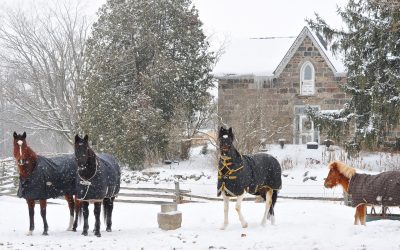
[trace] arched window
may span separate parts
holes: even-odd
[[[302,66],[300,74],[300,94],[303,95],[314,95],[315,93],[315,71],[313,66],[311,62],[307,61]]]

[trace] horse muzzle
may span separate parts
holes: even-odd
[[[220,150],[225,153],[229,151],[230,149],[230,147],[228,146],[222,146],[221,145]]]
[[[332,183],[328,181],[329,182],[325,181],[324,183],[324,187],[327,188],[332,188],[333,186],[333,184]]]

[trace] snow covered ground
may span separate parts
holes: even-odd
[[[157,214],[160,210],[160,206],[156,205],[116,203],[113,216],[113,232],[106,233],[102,224],[102,237],[97,239],[92,232],[87,237],[81,236],[82,224],[76,233],[67,231],[68,217],[68,209],[65,200],[54,199],[48,207],[49,236],[42,236],[42,223],[38,207],[35,214],[36,228],[33,236],[25,236],[29,226],[28,211],[24,200],[6,196],[0,196],[0,249],[152,249],[339,249],[400,249],[400,221],[392,221],[384,220],[367,223],[367,226],[353,226],[354,209],[345,206],[340,202],[292,200],[288,199],[278,199],[275,210],[276,216],[276,226],[267,224],[264,228],[260,224],[264,210],[264,204],[251,201],[243,202],[241,211],[249,224],[248,228],[242,229],[232,202],[230,206],[230,225],[223,231],[219,229],[223,221],[223,203],[219,202],[185,203],[178,206],[178,210],[182,212],[183,219],[181,228],[173,231],[163,231],[157,227]],[[332,190],[325,189],[322,184],[327,172],[326,166],[327,156],[323,146],[316,150],[310,150],[302,146],[287,145],[283,150],[276,146],[271,146],[268,152],[278,158],[285,166],[281,196],[299,196],[340,197],[343,191],[339,188]],[[124,185],[134,187],[173,187],[177,175],[202,177],[194,178],[180,179],[181,188],[191,190],[193,194],[216,197],[216,167],[211,155],[201,155],[198,149],[193,151],[191,160],[177,164],[158,166],[145,170],[149,172],[159,172],[159,174],[150,177],[140,173],[124,172]],[[384,158],[378,155],[365,155],[357,164],[367,169],[377,169],[376,165]],[[93,229],[94,219],[91,205],[89,223]]]

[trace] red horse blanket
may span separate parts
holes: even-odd
[[[400,171],[388,171],[376,175],[360,174],[355,174],[351,179],[349,185],[349,197],[351,206],[356,207],[361,204],[381,205],[386,206],[400,206]]]

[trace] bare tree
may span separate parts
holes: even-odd
[[[73,6],[57,2],[55,7],[46,6],[45,10],[39,10],[34,8],[32,12],[28,14],[22,11],[8,11],[1,21],[0,32],[0,65],[4,78],[3,86],[5,95],[8,101],[17,107],[12,116],[12,122],[17,123],[27,129],[40,130],[46,130],[58,133],[70,143],[72,143],[73,135],[79,129],[78,125],[80,109],[80,96],[85,78],[85,44],[89,27],[84,16],[79,13],[79,5]]]
[[[285,132],[291,125],[290,123],[284,124],[274,119],[267,119],[267,114],[269,111],[261,105],[263,102],[260,95],[257,95],[254,99],[248,100],[246,104],[242,104],[241,109],[235,111],[237,119],[233,119],[228,124],[219,116],[220,124],[226,127],[232,127],[235,135],[236,147],[239,151],[245,154],[251,154],[258,151],[264,147],[266,143],[271,142],[276,137]]]

